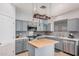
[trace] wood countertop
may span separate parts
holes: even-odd
[[[48,38],[44,38],[42,39],[38,39],[37,41],[37,39],[30,41],[27,42],[36,48],[39,48],[47,46],[56,44],[57,43],[59,42],[55,40],[46,39]]]

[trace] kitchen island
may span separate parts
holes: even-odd
[[[63,51],[69,54],[77,56],[78,54],[79,56],[79,38],[74,38],[62,37],[50,35],[43,35],[36,38],[39,38],[37,39],[42,38],[50,38],[51,40],[55,40],[59,42],[59,43],[55,45],[55,48],[59,50]]]
[[[31,56],[53,56],[55,51],[54,52],[55,46],[55,44],[59,42],[58,41],[52,40],[46,38],[42,38],[40,39],[36,39],[28,42],[30,47],[29,51]]]

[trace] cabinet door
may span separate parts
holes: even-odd
[[[75,55],[75,42],[74,41],[64,40],[64,51],[73,55]]]
[[[40,23],[40,31],[44,31],[44,27],[43,29],[44,24],[42,23]]]
[[[43,31],[43,23],[37,23],[37,31]]]
[[[63,50],[63,42],[60,38],[58,41],[60,42],[56,44],[56,49]]]
[[[22,31],[23,29],[23,22],[19,20],[17,20],[16,23],[16,31]]]
[[[23,39],[23,46],[22,44],[23,48],[23,51],[27,50],[26,46],[27,47],[26,39]]]
[[[61,20],[59,21],[55,21],[54,24],[54,31],[64,32],[67,31],[67,20]]]
[[[18,53],[22,51],[23,49],[23,44],[22,40],[16,40],[16,53]]]
[[[69,53],[75,55],[75,42],[74,41],[70,41],[70,49]]]
[[[68,53],[69,53],[70,50],[69,49],[70,45],[69,47],[70,44],[69,41],[65,40],[64,41],[64,51]]]
[[[60,32],[62,29],[62,23],[61,25],[60,21],[58,22],[59,21],[56,22],[55,23],[54,27],[55,29],[53,30],[58,31]]]
[[[48,23],[47,26],[47,31],[54,31],[54,24],[52,23]]]
[[[51,27],[50,22],[48,25],[47,23],[47,28],[46,29],[47,31],[51,31]]]
[[[68,28],[68,31],[79,31],[79,19],[72,19],[68,20],[68,26],[67,24]]]
[[[49,24],[50,28],[50,31],[54,31],[54,22]]]
[[[37,31],[39,31],[40,28],[38,27],[40,27],[39,22],[36,22],[35,25],[37,27]]]
[[[27,31],[27,22],[25,21],[23,21],[23,31]]]

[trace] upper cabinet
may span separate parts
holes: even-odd
[[[27,22],[25,21],[20,20],[16,20],[16,31],[27,31]]]
[[[16,31],[22,31],[23,30],[22,26],[23,28],[23,22],[19,20],[16,20]]]
[[[67,20],[65,18],[64,20],[56,21],[54,23],[54,31],[60,32],[67,31]]]
[[[68,31],[79,31],[79,19],[78,18],[75,18],[68,20],[68,26],[67,27]]]
[[[79,19],[77,18],[72,18],[74,19],[69,19],[57,21],[54,22],[54,31],[62,32],[65,31],[79,31]]]
[[[25,21],[23,21],[23,31],[27,31],[27,22]]]
[[[41,21],[37,23],[37,31],[54,31],[54,23],[52,22],[53,23],[49,23],[49,20],[39,20]]]
[[[16,31],[36,31],[37,27],[37,23],[35,21],[34,23],[30,21],[18,20],[16,20]]]

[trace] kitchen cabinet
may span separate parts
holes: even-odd
[[[47,31],[54,31],[54,23],[48,23],[47,26]]]
[[[21,31],[27,31],[27,22],[25,21],[23,21],[23,30]]]
[[[17,20],[16,21],[16,31],[27,31],[27,21]]]
[[[68,53],[75,55],[75,42],[74,41],[70,41],[70,52]]]
[[[61,39],[56,40],[60,42],[56,44],[55,47],[55,48],[60,50],[63,51],[63,40]]]
[[[24,39],[23,42],[23,50],[26,51],[27,49],[27,40],[29,39]]]
[[[43,23],[37,23],[37,31],[43,31]]]
[[[76,43],[75,41],[69,40],[59,39],[55,39],[60,42],[56,44],[55,47],[55,48],[65,52],[73,55],[76,55],[77,53],[75,49],[77,48]]]
[[[79,18],[74,18],[72,19],[68,19],[57,21],[54,22],[54,31],[60,32],[71,31],[79,31]]]
[[[26,40],[27,39],[19,39],[21,40],[16,40],[16,53],[23,52],[21,51],[26,51],[27,49],[26,45],[27,47]]]
[[[42,22],[44,23],[37,23],[37,31],[54,31],[54,28],[52,23],[46,23]]]
[[[37,31],[40,31],[40,25],[37,21]]]
[[[79,31],[79,18],[72,18],[74,19],[69,19],[68,22],[67,26],[68,28],[67,27],[68,31]]]
[[[64,40],[64,51],[73,55],[75,55],[75,41]]]
[[[16,40],[16,46],[15,44],[16,49],[16,53],[18,53],[22,51],[23,47],[22,48],[23,43],[22,40]]]
[[[16,20],[16,31],[22,31],[23,29],[23,22],[19,20]]]
[[[38,24],[37,25],[37,31],[47,31],[47,26],[49,25],[42,23]]]
[[[68,53],[69,53],[69,45],[70,45],[69,41],[65,40],[63,41],[64,43],[64,51]]]
[[[54,31],[60,32],[64,32],[67,31],[67,19],[63,19],[65,20],[55,21],[54,24]]]

